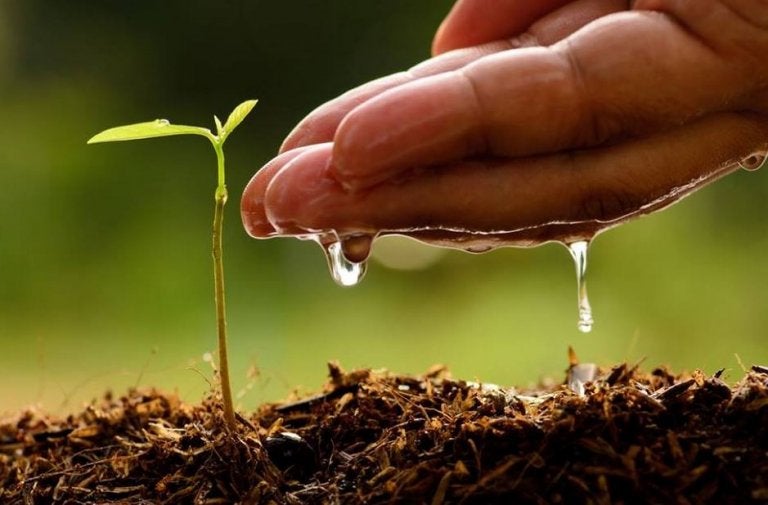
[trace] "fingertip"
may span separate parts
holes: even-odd
[[[263,207],[268,221],[279,234],[298,234],[317,231],[318,223],[322,220],[324,203],[336,195],[343,194],[343,189],[333,176],[329,169],[332,153],[332,144],[326,143],[309,147],[282,166],[272,178],[266,188]]]
[[[304,137],[304,127],[303,122],[298,123],[286,137],[283,141],[278,150],[278,155],[280,155],[297,148],[297,147],[301,145],[302,138]]]
[[[293,129],[286,137],[279,149],[278,153],[281,154],[315,144],[329,141],[333,137],[336,125],[340,119],[338,111],[335,111],[332,103],[327,103],[318,107],[296,125]]]
[[[356,192],[366,189],[414,170],[455,160],[482,149],[483,142],[478,133],[479,117],[472,103],[471,89],[457,72],[447,72],[416,80],[383,93],[352,110],[340,124],[334,138],[331,170],[347,191]]]
[[[447,17],[441,22],[436,31],[431,44],[431,55],[434,57],[450,50],[450,46],[446,43],[446,31],[450,25],[449,19],[452,13],[449,13]]]
[[[516,0],[458,0],[438,29],[432,44],[432,53],[436,55],[456,49],[474,46],[515,36],[527,30],[530,25],[542,16],[568,3],[573,0],[538,0],[533,2]]]
[[[338,97],[319,106],[298,123],[294,129],[289,133],[280,148],[279,154],[295,149],[309,145],[324,143],[333,140],[339,124],[351,110],[370,99],[388,90],[410,81],[413,77],[406,72],[401,72],[376,79],[346,92]]]
[[[252,177],[244,190],[240,204],[241,219],[246,232],[251,238],[266,238],[275,233],[275,229],[271,225],[268,220],[265,213],[263,197],[267,178],[264,173],[265,166]]]
[[[243,225],[248,235],[254,238],[268,238],[276,234],[276,230],[270,223],[267,217],[264,203],[264,199],[267,187],[278,171],[308,148],[302,148],[286,152],[278,156],[266,164],[253,176],[244,189],[240,204],[241,217]]]
[[[462,30],[458,31],[459,38],[457,40],[457,34],[456,25],[460,28],[465,24],[461,21],[467,17],[467,13],[468,7],[472,8],[465,0],[457,0],[439,26],[432,41],[431,51],[434,56],[462,47],[466,47],[461,43]]]

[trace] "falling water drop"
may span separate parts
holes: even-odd
[[[763,167],[767,163],[765,163],[768,158],[768,152],[756,152],[745,158],[739,162],[739,166],[743,169],[749,171],[756,171]]]
[[[346,287],[355,286],[361,281],[365,274],[367,266],[367,260],[357,261],[351,261],[345,256],[343,251],[342,242],[338,240],[328,242],[319,242],[324,251],[327,259],[330,272],[333,279],[338,285]]]
[[[578,309],[579,313],[578,328],[582,333],[589,333],[592,329],[593,323],[592,310],[589,302],[585,277],[587,265],[587,254],[589,245],[589,241],[578,241],[566,245],[570,252],[574,260],[576,269],[578,292]]]

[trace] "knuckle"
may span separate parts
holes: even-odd
[[[585,70],[577,50],[571,43],[569,39],[562,44],[558,46],[560,55],[564,62],[568,75],[568,79],[572,84],[574,95],[573,105],[577,108],[580,119],[579,124],[583,126],[577,132],[578,138],[572,140],[578,146],[590,146],[602,144],[615,136],[621,129],[621,122],[603,106],[595,97],[589,86],[589,76],[585,74]]]
[[[460,70],[456,74],[464,85],[465,93],[470,107],[474,116],[475,128],[470,129],[470,138],[468,140],[472,147],[471,150],[480,153],[486,153],[491,151],[491,142],[489,133],[487,127],[487,106],[484,105],[481,92],[475,78],[472,73]]]

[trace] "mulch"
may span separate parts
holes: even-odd
[[[247,416],[240,414],[237,432],[226,431],[218,399],[214,394],[197,405],[184,404],[176,396],[152,390],[134,390],[121,397],[107,395],[75,415],[59,419],[31,409],[0,421],[0,504],[153,503],[338,504],[610,504],[614,503],[723,504],[768,503],[768,367],[754,366],[734,386],[700,372],[676,375],[661,367],[646,373],[625,363],[608,369],[577,362],[573,355],[563,383],[528,391],[452,379],[445,369],[437,366],[419,378],[372,370],[343,371],[337,364],[329,365],[330,379],[321,394],[296,401],[265,405]]]

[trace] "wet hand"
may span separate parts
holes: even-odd
[[[460,0],[437,33],[433,48],[437,56],[408,71],[368,83],[320,107],[301,122],[285,141],[280,155],[264,167],[247,186],[242,202],[243,220],[250,234],[257,237],[332,229],[345,233],[401,231],[448,246],[469,231],[500,234],[515,243],[532,243],[555,237],[584,238],[611,223],[661,207],[735,168],[739,160],[768,147],[768,71],[762,61],[768,52],[768,4],[763,0],[637,0],[631,10],[626,1],[596,0],[519,2],[514,0]]]

